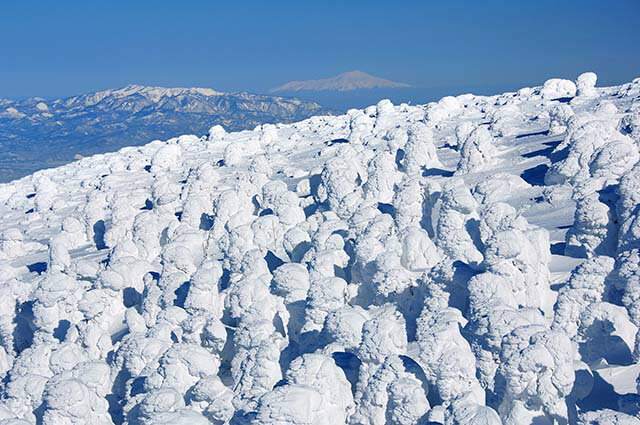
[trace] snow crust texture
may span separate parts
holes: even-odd
[[[617,87],[597,88],[594,73],[583,74],[574,81],[552,79],[541,86],[490,97],[463,95],[420,106],[394,105],[387,101],[337,117],[319,116],[294,124],[262,125],[253,130],[231,133],[216,125],[203,137],[185,136],[91,157],[0,186],[0,425],[150,424],[394,425],[639,424],[640,312],[640,79]]]

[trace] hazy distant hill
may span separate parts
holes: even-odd
[[[297,81],[291,81],[275,88],[271,89],[272,93],[284,92],[307,91],[349,91],[361,89],[386,88],[405,88],[410,87],[408,84],[396,82],[372,76],[364,72],[358,71],[350,71],[331,78],[315,80]]]

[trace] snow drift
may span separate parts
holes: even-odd
[[[640,424],[640,398],[636,381],[640,366],[640,79],[621,86],[598,89],[593,72],[572,81],[553,79],[541,86],[490,97],[463,95],[420,106],[394,105],[387,101],[337,117],[319,116],[293,124],[262,125],[251,131],[228,133],[218,125],[202,137],[184,136],[87,158],[60,168],[42,171],[0,187],[0,424],[311,424]]]

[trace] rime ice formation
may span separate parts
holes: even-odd
[[[260,125],[251,131],[229,132],[216,125],[203,137],[184,136],[87,158],[0,186],[0,425],[110,424],[207,424],[402,425],[639,424],[640,418],[640,79],[618,87],[598,88],[593,72],[572,81],[553,79],[541,86],[490,97],[463,95],[420,106],[394,105],[386,99],[374,106],[335,117],[318,116],[293,124]]]

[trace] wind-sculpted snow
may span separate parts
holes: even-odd
[[[60,168],[43,171],[0,187],[0,425],[117,424],[210,424],[401,425],[640,424],[640,79],[618,87],[597,88],[595,73],[584,73],[575,82],[553,78],[541,86],[490,97],[464,95],[421,106],[393,105],[388,100],[338,117],[315,117],[293,124],[262,125],[252,131],[228,132],[216,125],[203,137],[185,136],[84,159]]]

